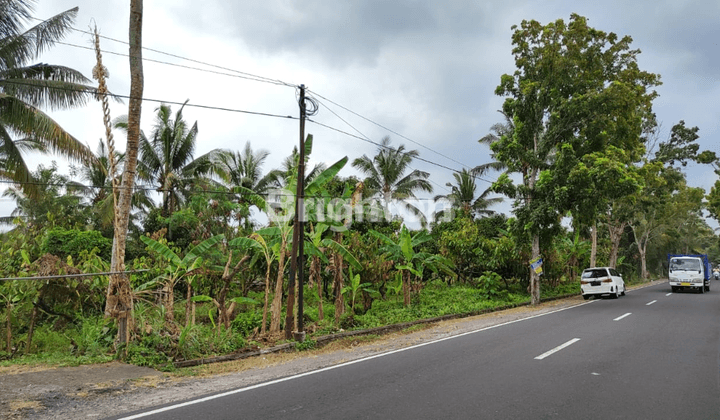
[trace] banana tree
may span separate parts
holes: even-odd
[[[360,274],[354,274],[351,267],[349,270],[349,278],[350,282],[347,286],[343,288],[342,293],[350,295],[351,304],[351,308],[354,314],[355,312],[355,300],[359,293],[363,292],[371,294],[378,294],[378,292],[370,287],[373,283],[367,282],[361,283]]]
[[[324,319],[323,304],[323,286],[321,276],[321,263],[329,264],[329,260],[325,253],[330,249],[334,255],[339,255],[353,267],[357,270],[362,270],[362,265],[352,253],[344,246],[335,240],[328,238],[322,238],[331,226],[324,223],[316,223],[311,225],[311,231],[306,236],[305,250],[310,257],[310,285],[314,284],[317,288],[319,304],[318,311],[318,322]]]
[[[265,301],[267,306],[268,297],[270,293],[270,287],[269,279],[271,266],[276,258],[278,262],[278,272],[275,285],[273,300],[271,306],[271,320],[269,333],[274,334],[280,332],[284,278],[289,239],[292,232],[292,226],[282,222],[278,225],[258,230],[250,238],[257,242],[262,246],[264,245],[263,252],[266,257],[267,269]],[[263,329],[266,318],[266,308],[264,314]]]
[[[147,245],[149,249],[155,252],[168,261],[168,265],[164,273],[153,280],[154,282],[162,284],[161,295],[162,304],[165,310],[165,317],[166,325],[173,331],[178,328],[174,323],[174,314],[173,310],[174,302],[174,288],[177,282],[190,275],[201,267],[203,263],[202,256],[219,243],[224,240],[224,235],[217,235],[207,239],[190,249],[182,259],[171,249],[167,245],[152,239],[145,236],[141,236],[141,240]]]
[[[327,191],[325,187],[346,164],[348,160],[347,156],[342,158],[326,169],[313,170],[313,175],[306,184],[303,190],[305,210],[298,220],[301,232],[294,232],[293,239],[303,237],[305,217],[309,217],[312,221],[318,215],[318,211],[324,211],[323,204],[327,198]],[[292,335],[292,330],[296,323],[294,314],[295,306],[295,274],[305,267],[295,265],[299,261],[291,261],[291,276],[289,284],[286,307],[287,311],[285,325],[285,336],[289,339]],[[298,183],[297,176],[292,171],[286,180],[285,191],[287,196],[294,196]],[[308,135],[303,144],[306,161],[312,152],[313,135]],[[289,220],[295,218],[294,208],[290,210],[290,206],[285,206],[285,212]],[[293,244],[293,251],[300,245],[305,243],[299,241]]]
[[[442,272],[450,276],[456,276],[452,269],[454,265],[450,260],[440,255],[423,252],[418,252],[414,249],[433,238],[427,231],[422,230],[413,235],[403,224],[397,241],[379,232],[372,230],[368,232],[385,243],[382,251],[388,253],[396,263],[395,268],[402,273],[404,305],[410,306],[413,294],[417,294],[422,286],[421,282],[426,268],[436,273]]]

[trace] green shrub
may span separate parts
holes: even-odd
[[[82,355],[95,356],[108,354],[112,349],[117,330],[114,325],[114,321],[103,316],[91,318],[84,318],[81,325],[77,330],[76,336],[73,338],[76,344],[78,353]]]
[[[502,287],[502,277],[497,273],[489,271],[485,271],[477,280],[478,288],[485,299],[495,299],[502,298],[506,294]]]
[[[96,247],[98,250],[97,254],[105,260],[110,260],[112,245],[112,240],[104,237],[97,231],[82,231],[75,229],[67,230],[59,227],[48,230],[41,244],[41,253],[49,253],[63,259],[70,255],[76,260],[83,251],[91,251]]]
[[[235,333],[246,337],[252,334],[255,328],[260,329],[262,322],[262,309],[258,310],[252,310],[245,312],[239,313],[231,323],[231,328]]]

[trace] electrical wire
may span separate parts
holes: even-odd
[[[163,100],[141,97],[140,100],[150,102],[199,108],[204,109],[214,110],[238,113],[242,113],[252,115],[296,120],[300,119],[299,117],[261,112],[243,110],[220,107],[182,102]],[[93,88],[78,89],[76,88],[68,88],[56,86],[44,86],[49,89],[78,92],[83,92],[90,93],[94,95],[104,95],[98,92]],[[2,80],[0,84],[13,84],[17,85],[38,87],[38,85],[16,81]],[[128,99],[135,99],[131,96],[109,93],[105,94],[114,98]]]
[[[428,150],[438,155],[456,163],[464,167],[470,167],[457,160],[443,154],[416,141],[405,136],[370,119],[335,102],[325,97],[314,91],[310,91],[324,100],[332,104],[341,108],[346,111],[351,113],[381,128],[402,138]]]
[[[325,124],[308,118],[307,121],[339,133],[348,136],[358,139],[382,148],[396,150],[391,147],[385,146],[370,139],[358,136]],[[415,156],[414,158],[437,167],[448,170],[455,173],[461,173],[456,169],[452,168],[442,164],[425,159],[418,156]],[[491,184],[494,182],[475,175],[474,178],[478,179]]]
[[[247,79],[256,81],[295,88],[298,86],[279,80],[257,75],[218,65],[209,63],[194,59],[146,47],[142,47],[143,50],[152,52],[174,58],[223,70],[228,71],[242,75]],[[129,42],[101,35],[97,35],[102,39],[111,41],[125,45],[129,45]],[[95,37],[93,32],[73,27],[69,27],[70,30]],[[160,63],[182,67],[185,66],[143,58],[143,60],[154,61]],[[93,49],[73,44],[66,44],[75,47],[86,49]],[[42,22],[47,20],[35,17],[31,17],[31,19]],[[125,54],[110,52],[106,53],[120,55],[130,57],[129,55]],[[206,71],[213,73],[212,71],[200,69],[195,70]],[[64,42],[55,41],[59,44],[65,44]]]
[[[168,53],[161,51],[143,47],[146,50],[181,59],[242,74],[238,75],[224,73],[156,60],[146,58],[142,60],[176,67],[228,76],[292,87],[296,88],[296,95],[299,102],[298,86],[277,80],[251,74]],[[349,112],[387,131],[424,148],[440,156],[459,164],[464,167],[468,166],[456,160],[380,124],[325,97],[314,91],[308,90],[324,100]],[[306,101],[312,105],[306,109],[306,116],[316,115],[321,102],[307,94]],[[385,147],[372,141],[341,117],[324,103],[325,108],[346,124],[362,135],[365,140],[380,147]],[[55,43],[83,49],[92,50],[92,48],[58,41]],[[104,53],[126,57],[131,57],[127,54],[119,53],[110,51],[100,50]],[[101,38],[128,45],[127,42],[100,35]],[[189,104],[191,106],[228,111],[233,111],[228,109],[207,107]],[[472,176],[476,179],[491,183],[493,182],[474,175]],[[92,35],[92,33],[75,28],[70,28],[76,31]],[[459,170],[441,166],[458,174]],[[445,187],[431,180],[434,184],[447,191]],[[178,102],[167,102],[163,103],[182,105]],[[436,164],[421,158],[417,159],[430,163]],[[255,115],[277,116],[259,113]],[[157,100],[145,99],[149,101],[159,102]],[[114,95],[118,97],[129,98],[124,96]],[[247,111],[235,111],[251,113]],[[296,119],[292,117],[286,117]]]
[[[287,84],[257,78],[253,75],[233,74],[184,65],[142,57],[143,62],[150,62],[160,64],[191,70],[224,76],[238,78],[283,86],[291,86]],[[83,46],[60,41],[56,41],[55,44],[63,45],[86,50],[95,51],[92,47]],[[130,58],[129,54],[115,52],[101,49],[100,51],[104,54],[126,57]]]
[[[393,151],[397,151],[398,150],[391,147],[376,143],[369,139],[369,137],[364,134],[359,130],[337,114],[331,108],[325,107],[329,111],[339,119],[349,126],[358,133],[361,137],[357,137],[376,145],[382,148]],[[444,190],[450,192],[445,186],[439,184],[430,178],[429,181]],[[407,152],[400,152],[406,155],[407,155]],[[416,170],[415,168],[408,166],[411,169]]]

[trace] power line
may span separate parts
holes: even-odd
[[[144,101],[175,105],[195,107],[205,109],[216,110],[262,116],[298,120],[299,117],[242,110],[211,106],[180,102],[161,100],[146,98],[139,98]],[[396,150],[391,147],[386,146],[371,140],[367,136],[361,137],[308,118],[307,121],[311,122],[337,132],[372,144],[382,148]],[[415,159],[419,160],[444,169],[449,170],[455,173],[461,173],[458,170],[420,157],[416,155]],[[66,88],[54,86],[46,86],[46,88],[60,90],[92,93],[100,95],[92,89],[88,89]],[[13,84],[31,86],[37,87],[37,85],[15,81],[2,81],[6,84]],[[131,96],[108,93],[107,95],[117,98],[127,99],[131,99]],[[473,175],[474,178],[490,183],[494,181],[489,181],[476,175]],[[352,126],[331,110],[329,111],[332,113],[352,127]]]
[[[107,272],[74,274],[62,275],[37,276],[31,277],[22,277],[0,278],[0,281],[7,281],[24,280],[28,281],[37,280],[49,280],[58,279],[75,278],[82,277],[101,276],[119,274],[128,274],[144,272],[151,271],[148,269],[139,269],[141,270],[119,271]]]
[[[77,190],[84,189],[93,189],[112,190],[113,186],[80,185],[72,181],[64,183],[53,183],[29,181],[22,182],[18,182],[0,179],[0,184],[8,184],[20,186],[27,185],[58,187],[68,188]],[[182,193],[189,196],[193,195],[208,194],[229,195],[233,196],[242,195],[242,192],[236,192],[229,190],[190,190]],[[288,190],[288,193],[278,193],[277,190],[287,190],[282,187],[277,187],[274,192],[266,193],[253,193],[260,197],[295,197],[294,193]],[[135,185],[132,189],[136,191],[148,191],[160,193],[175,191],[170,189],[166,189],[150,186],[139,186]],[[311,198],[320,198],[331,199],[342,198],[337,196],[320,194],[311,196]],[[423,198],[413,197],[410,199],[421,201],[436,201],[431,198]],[[119,186],[118,189],[127,188]],[[6,199],[9,201],[15,201],[12,199]]]
[[[390,147],[385,146],[372,140],[358,136],[325,124],[319,122],[312,119],[307,119],[307,121],[311,122],[323,127],[354,138],[361,140],[382,148],[387,148],[396,150]],[[435,162],[416,156],[414,158],[427,163],[450,171],[454,173],[461,173],[456,169],[452,168],[439,163]],[[478,176],[474,175],[473,177],[491,184],[495,181],[490,181]]]
[[[295,88],[298,85],[290,84],[278,79],[274,79],[217,65],[170,53],[146,47],[142,47],[142,49],[148,51],[202,65],[236,73],[240,75],[244,75],[247,79],[273,84],[286,86]],[[129,45],[129,42],[120,40],[102,35],[98,35],[100,38],[119,43],[125,45]],[[96,35],[92,32],[73,27],[70,27],[71,30],[92,36]],[[35,17],[30,18],[44,23],[46,20]],[[67,44],[75,47],[91,49],[91,48],[79,46],[72,44]],[[115,54],[129,57],[129,55],[109,52],[111,54]],[[174,65],[174,64],[157,61],[164,64]],[[155,60],[146,59],[149,61],[156,61]],[[63,42],[55,42],[59,44]],[[184,66],[178,65],[176,65],[182,67]]]
[[[166,65],[186,69],[220,75],[225,76],[238,78],[283,86],[292,86],[288,84],[265,79],[252,75],[232,74],[211,70],[194,67],[147,58],[143,57],[143,61]],[[55,41],[56,44],[64,45],[80,49],[94,51],[94,48],[59,41]],[[100,50],[104,54],[114,55],[124,57],[130,57],[130,55],[128,54],[105,50]]]
[[[376,122],[331,100],[325,97],[314,91],[310,91],[314,94],[328,102],[345,110],[381,128],[402,138],[420,146],[436,154],[454,162],[464,167],[469,167],[469,166],[424,145],[399,133]]]
[[[366,141],[368,141],[374,144],[378,144],[371,141],[368,136],[364,134],[358,129],[341,117],[335,112],[333,110],[326,106],[326,109],[334,115],[343,122],[349,126],[359,134]],[[429,181],[436,185],[442,189],[449,191],[446,187],[439,184],[430,178]],[[380,144],[378,145],[384,147],[389,150],[397,150],[390,147],[386,147]],[[313,98],[314,101],[321,102],[316,99]],[[412,166],[411,169],[415,169]]]
[[[223,111],[278,118],[296,120],[299,118],[294,116],[244,110],[213,106],[189,103],[148,98],[140,97],[142,98],[136,98],[143,101],[150,102],[199,108],[204,109]],[[94,88],[84,88],[84,89],[64,87],[54,86],[45,86],[43,88],[76,92],[84,92],[96,95],[107,95],[114,98],[129,99],[135,99],[131,96],[110,93],[104,94],[96,92]],[[3,80],[1,84],[12,84],[26,86],[38,87],[38,85],[16,81]]]

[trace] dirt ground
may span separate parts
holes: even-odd
[[[354,337],[341,340],[311,351],[266,354],[246,359],[183,369],[177,373],[164,373],[152,369],[116,362],[94,365],[61,368],[25,367],[0,368],[0,419],[10,419],[99,418],[127,413],[157,405],[193,398],[213,392],[247,386],[285,376],[297,374],[463,333],[469,332],[568,308],[585,302],[579,296],[545,303],[535,307],[524,307],[472,317],[445,321],[379,337]],[[649,286],[657,281],[639,287]]]

